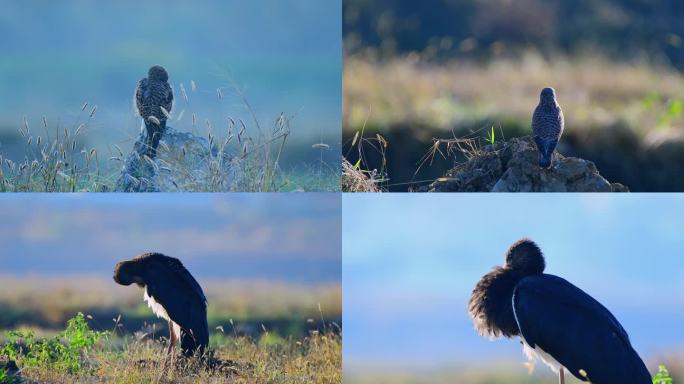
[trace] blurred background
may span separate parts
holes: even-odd
[[[498,140],[529,134],[532,113],[544,86],[554,86],[564,112],[566,129],[558,148],[563,155],[581,157],[595,162],[601,174],[610,181],[623,183],[634,191],[683,191],[684,182],[680,176],[684,162],[684,39],[684,3],[676,0],[649,2],[638,0],[579,1],[571,0],[434,0],[419,2],[408,0],[343,0],[344,69],[343,90],[343,152],[353,165],[359,158],[359,141],[352,138],[360,131],[373,142],[364,143],[365,169],[387,170],[386,189],[403,191],[425,185],[465,158],[458,154],[438,155],[421,167],[421,158],[429,151],[434,139],[472,138],[484,140],[493,126]],[[377,142],[375,134],[380,134],[388,143],[387,149]]]
[[[112,144],[130,152],[141,127],[141,119],[134,115],[133,98],[136,82],[145,76],[150,65],[161,64],[167,68],[175,94],[174,119],[168,125],[207,137],[209,121],[213,135],[222,141],[227,136],[228,116],[245,121],[249,135],[256,136],[256,124],[242,97],[246,99],[263,130],[271,130],[281,113],[291,119],[291,133],[279,165],[289,172],[303,172],[320,161],[339,163],[341,99],[341,4],[337,1],[273,0],[243,1],[204,0],[198,3],[156,0],[143,2],[130,0],[102,3],[74,0],[59,2],[4,1],[0,22],[0,53],[0,153],[16,162],[22,161],[26,153],[26,140],[18,134],[25,118],[33,133],[47,137],[87,122],[87,131],[77,146],[97,149],[102,160],[117,153]],[[321,141],[331,146],[330,152],[312,149],[312,145]],[[93,120],[88,118],[93,106],[98,106]],[[181,95],[181,83],[187,92],[187,102]],[[218,97],[217,88],[222,90],[222,99]]]
[[[133,332],[148,324],[156,324],[157,330],[165,329],[165,321],[156,318],[143,301],[143,290],[136,286],[119,286],[112,279],[115,263],[152,251],[179,258],[204,289],[208,299],[208,318],[211,332],[217,326],[223,326],[226,333],[255,336],[263,331],[262,325],[273,335],[298,337],[321,325],[320,318],[341,324],[340,195],[311,193],[306,195],[264,194],[165,194],[157,195],[133,194],[11,194],[0,197],[0,266],[0,330],[29,326],[46,330],[63,329],[66,321],[80,311],[93,316],[95,326],[111,330],[114,326],[112,320],[119,316],[125,330]]]
[[[528,374],[519,340],[489,340],[478,335],[467,312],[467,302],[478,280],[495,266],[503,264],[507,248],[521,237],[529,237],[540,246],[546,257],[546,272],[563,277],[600,301],[617,317],[627,331],[633,344],[654,375],[663,363],[673,372],[676,382],[684,379],[684,332],[680,324],[684,315],[684,263],[682,259],[683,240],[680,233],[684,197],[672,194],[653,195],[542,194],[500,195],[464,194],[455,199],[446,194],[391,194],[379,199],[367,194],[344,194],[343,199],[343,246],[344,376],[347,383],[550,383],[557,379],[547,366],[538,361],[532,375]]]

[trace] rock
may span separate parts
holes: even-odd
[[[239,178],[243,173],[239,171],[241,162],[239,157],[225,152],[220,152],[217,146],[209,143],[207,139],[192,134],[188,132],[180,132],[169,126],[164,132],[160,142],[156,157],[152,159],[144,155],[145,138],[146,134],[141,132],[135,144],[132,152],[127,156],[116,184],[115,191],[122,192],[226,191],[240,182]]]
[[[532,137],[528,136],[486,146],[468,161],[453,168],[443,177],[430,184],[426,191],[433,192],[599,192],[629,192],[627,187],[618,183],[611,183],[601,176],[593,162],[579,158],[565,157],[556,152],[550,169],[539,168],[537,161],[537,150]]]

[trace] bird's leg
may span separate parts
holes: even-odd
[[[170,332],[169,340],[169,344],[164,362],[164,371],[168,367],[169,361],[173,362],[175,343],[176,345],[176,335],[174,331],[174,323],[171,321],[168,322],[169,334]]]
[[[559,374],[559,384],[565,384],[564,375],[564,367],[560,367]]]
[[[174,349],[176,342],[176,336],[174,330],[174,323],[171,321],[169,321],[168,324],[170,335],[170,341],[169,346],[167,351],[167,355],[172,354],[172,350]]]

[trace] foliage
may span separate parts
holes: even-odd
[[[302,338],[284,337],[264,329],[262,335],[255,339],[233,334],[225,335],[221,326],[210,337],[210,353],[206,356],[187,359],[176,357],[172,360],[166,355],[167,339],[154,339],[150,334],[139,332],[134,337],[108,338],[105,334],[91,331],[80,313],[70,323],[65,331],[55,338],[38,340],[29,332],[12,332],[23,338],[7,340],[4,350],[19,359],[18,364],[23,367],[22,377],[29,382],[107,382],[128,383],[151,382],[186,383],[278,383],[287,384],[310,383],[340,383],[342,379],[342,357],[341,330],[332,322],[322,328],[336,330],[323,332],[312,331]],[[26,343],[26,350],[16,347],[17,340]],[[45,354],[30,353],[31,348],[41,349]]]
[[[670,374],[665,365],[659,365],[659,370],[657,374],[653,377],[653,384],[672,384],[673,382],[672,377],[671,379]]]
[[[536,49],[546,56],[554,54],[573,55],[583,51],[601,52],[614,60],[630,60],[646,58],[663,58],[679,68],[684,68],[684,28],[680,21],[684,16],[684,8],[677,1],[646,2],[639,0],[607,0],[599,2],[587,0],[561,0],[553,1],[527,0],[513,1],[435,0],[427,2],[417,2],[413,0],[346,0],[344,4],[343,25],[345,48],[348,52],[355,53],[371,50],[382,58],[416,52],[432,59],[463,58],[486,60],[503,56],[514,56],[527,49]]]
[[[6,341],[0,350],[0,354],[7,356],[11,360],[15,360],[25,367],[34,367],[49,368],[68,373],[77,373],[85,367],[87,355],[99,341],[108,339],[109,333],[93,331],[88,325],[84,315],[80,312],[67,322],[67,328],[52,338],[37,338],[32,331],[8,331],[5,335]]]
[[[0,368],[0,384],[12,384],[18,381],[18,378],[16,381],[15,378],[11,376],[5,368]]]

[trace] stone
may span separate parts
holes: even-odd
[[[558,153],[554,153],[551,167],[547,169],[538,166],[536,146],[531,136],[527,136],[485,146],[468,161],[457,165],[440,178],[428,186],[427,192],[597,192],[626,192],[630,190],[620,183],[611,183],[601,176],[593,162],[575,157],[565,157]]]
[[[188,132],[180,132],[168,125],[162,136],[156,157],[152,159],[144,155],[146,134],[142,131],[134,145],[133,149],[126,157],[116,184],[115,191],[120,192],[144,192],[207,191],[228,191],[240,183],[240,177],[244,172],[240,172],[241,160],[236,154],[220,151],[218,146],[204,138]]]

